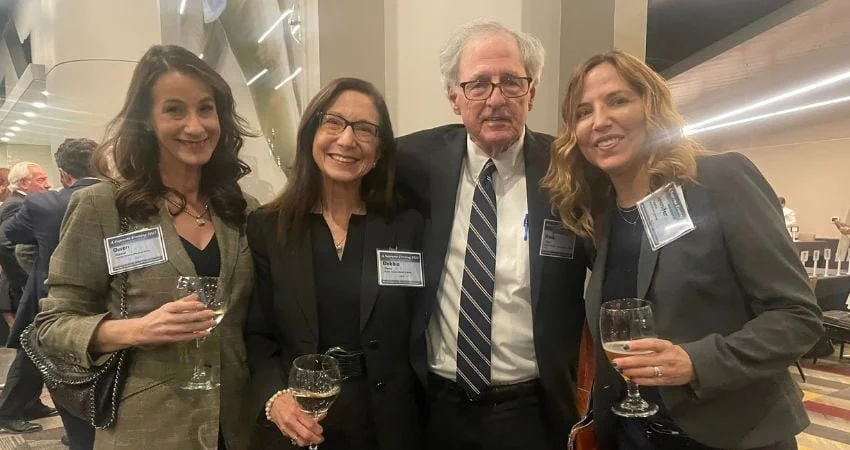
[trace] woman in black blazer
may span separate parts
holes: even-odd
[[[777,196],[755,166],[737,153],[710,155],[682,132],[683,121],[677,113],[664,80],[637,58],[616,51],[591,58],[576,70],[570,82],[563,108],[566,132],[555,142],[552,165],[545,181],[566,228],[594,242],[597,254],[586,295],[587,319],[595,341],[596,365],[592,407],[597,433],[604,449],[796,449],[795,436],[809,424],[798,389],[787,369],[822,336],[821,312],[807,283],[807,275],[788,236]],[[600,303],[618,298],[644,298],[652,304],[658,338],[630,341],[628,351],[651,353],[607,361],[599,341]],[[695,229],[653,250],[646,229],[663,234],[667,228],[645,225],[637,202],[670,182],[679,186]],[[646,418],[619,418],[610,409],[624,397],[625,384],[618,371],[640,385],[643,397],[661,407],[658,413]],[[659,208],[657,218],[669,211]]]
[[[321,449],[403,450],[419,448],[419,425],[414,397],[414,377],[409,362],[409,329],[416,287],[379,287],[377,250],[419,251],[424,219],[416,211],[400,209],[394,192],[395,148],[392,127],[385,101],[373,85],[359,79],[341,78],[324,87],[306,108],[298,132],[296,158],[289,184],[281,196],[249,217],[247,231],[257,270],[257,286],[246,329],[248,360],[255,390],[254,409],[268,426],[255,435],[254,448],[278,448],[322,442]],[[344,379],[340,396],[320,423],[301,411],[292,396],[286,390],[288,373],[294,358],[304,354],[328,352],[340,360]]]

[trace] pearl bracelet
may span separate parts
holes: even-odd
[[[271,396],[269,400],[265,404],[265,416],[269,422],[273,422],[270,414],[271,408],[276,399],[282,395],[290,392],[289,388],[278,391]]]

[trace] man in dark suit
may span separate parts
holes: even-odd
[[[90,159],[98,143],[87,139],[66,139],[58,148],[55,157],[64,189],[60,191],[50,191],[28,196],[15,216],[0,228],[10,242],[17,244],[36,245],[36,250],[33,271],[29,279],[20,304],[7,346],[20,349],[20,334],[34,319],[38,311],[38,300],[47,297],[48,287],[45,283],[48,275],[50,259],[58,243],[61,224],[72,195],[75,191],[97,183],[98,179],[94,178]],[[11,397],[14,391],[27,392],[20,397],[40,394],[42,384],[39,372],[23,352],[19,351],[13,366],[19,369],[20,376],[13,378],[11,367],[7,385]],[[59,408],[72,450],[93,448],[94,429],[84,421]],[[0,413],[5,413],[7,405],[12,406],[13,401],[5,399],[5,393],[0,398]],[[30,381],[36,378],[40,381],[36,384]],[[18,381],[14,385],[11,380]],[[1,420],[0,426],[5,426]]]
[[[464,123],[417,132],[399,139],[399,180],[417,201],[426,217],[424,252],[426,285],[412,325],[412,364],[427,389],[429,417],[426,434],[430,449],[565,449],[569,431],[577,419],[574,372],[584,315],[582,294],[588,258],[580,242],[560,227],[552,213],[548,196],[539,185],[549,166],[549,150],[553,137],[526,129],[526,123],[543,66],[543,49],[536,37],[511,31],[498,23],[474,22],[456,31],[440,53],[441,69],[451,107]]]
[[[43,427],[28,420],[55,415],[57,411],[41,403],[40,398],[42,383],[40,375],[34,367],[22,367],[22,360],[29,361],[20,350],[8,371],[5,388],[0,396],[0,428],[15,432],[31,432],[38,431]],[[21,162],[12,167],[9,174],[9,180],[12,192],[0,208],[0,226],[5,225],[19,211],[28,195],[48,190],[50,186],[47,175],[40,165],[29,162]],[[0,228],[0,263],[7,278],[9,296],[11,303],[9,310],[3,314],[15,315],[22,297],[29,275],[21,265],[16,255],[16,244],[10,241]],[[32,249],[24,249],[27,254]]]

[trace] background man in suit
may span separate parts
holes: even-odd
[[[23,294],[7,346],[20,349],[20,334],[34,319],[38,311],[38,300],[47,296],[48,288],[45,284],[48,272],[50,258],[59,242],[60,226],[72,195],[75,191],[94,184],[100,180],[94,178],[91,166],[91,156],[98,143],[88,139],[66,139],[59,147],[55,156],[64,189],[60,191],[50,191],[28,196],[16,215],[2,226],[2,231],[10,242],[17,244],[37,245],[33,270]],[[21,390],[20,398],[40,395],[42,383],[39,372],[23,352],[19,352],[7,378],[7,388],[11,397],[14,390]],[[84,421],[59,409],[72,449],[89,449],[93,447],[94,429]],[[7,406],[13,410],[12,401],[0,396],[0,413],[5,413]],[[17,376],[13,376],[13,368],[17,368]]]
[[[26,196],[31,193],[40,192],[50,188],[47,174],[40,165],[30,162],[21,162],[12,167],[9,173],[9,184],[12,192],[6,199],[0,207],[0,226],[16,214]],[[15,254],[15,245],[10,243],[0,232],[0,264],[9,284],[9,292],[11,304],[8,311],[3,311],[5,318],[12,320],[22,295],[23,289],[27,281],[28,274],[20,265]]]
[[[463,123],[418,132],[399,139],[399,178],[419,201],[427,219],[424,247],[426,286],[412,325],[412,362],[421,381],[427,386],[430,417],[426,433],[430,449],[565,448],[570,427],[576,420],[573,372],[584,314],[582,292],[588,259],[575,237],[557,226],[548,197],[538,184],[548,169],[551,137],[525,128],[543,66],[544,52],[540,40],[497,23],[476,21],[457,30],[440,52],[441,69],[450,104]]]
[[[34,432],[42,429],[41,425],[27,421],[28,420],[56,415],[56,410],[41,403],[40,398],[42,383],[40,375],[31,363],[26,367],[22,367],[22,360],[30,361],[19,351],[7,374],[6,386],[0,397],[0,428],[15,432]],[[47,174],[40,165],[30,162],[21,162],[12,167],[9,174],[9,181],[12,192],[0,208],[0,226],[8,222],[19,211],[27,195],[44,191],[50,188]],[[20,265],[16,256],[16,244],[10,242],[0,227],[0,263],[7,278],[9,295],[11,302],[11,310],[3,313],[15,315],[29,275]],[[32,249],[26,249],[25,253],[29,253]]]

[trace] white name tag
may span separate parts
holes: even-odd
[[[545,219],[543,223],[543,227],[539,254],[542,256],[554,257],[568,259],[573,259],[576,239],[575,235],[566,230],[557,220]]]
[[[389,250],[377,250],[378,278],[378,285],[383,286],[424,287],[424,282],[421,253]]]
[[[695,229],[689,214],[681,186],[675,183],[669,183],[637,202],[637,205],[646,234],[653,252],[674,241]]]
[[[153,228],[147,228],[104,239],[106,255],[110,276],[162,263],[168,260],[160,226]]]

